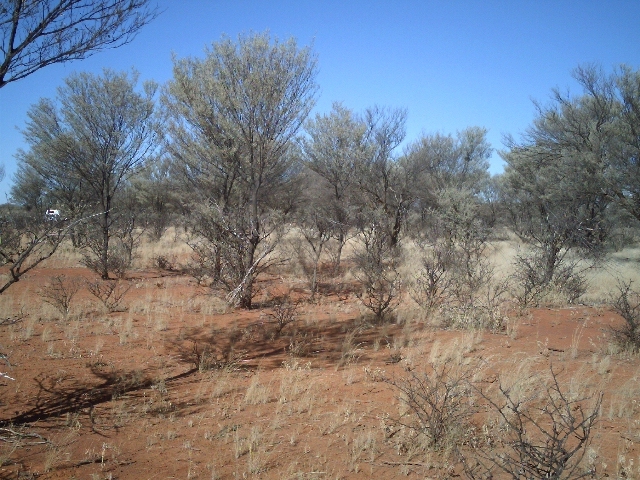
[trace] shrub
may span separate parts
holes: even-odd
[[[298,303],[292,301],[287,294],[276,301],[272,311],[269,316],[275,324],[274,335],[275,337],[279,337],[282,333],[283,329],[287,326],[294,323],[298,320]]]
[[[453,261],[451,250],[444,245],[434,244],[427,244],[423,242],[416,242],[420,252],[420,268],[412,283],[410,290],[410,294],[413,300],[429,315],[445,302],[449,294],[452,281],[448,273]]]
[[[170,257],[163,255],[156,255],[153,260],[156,267],[161,270],[170,271],[176,271],[176,264],[174,259]]]
[[[71,302],[73,298],[80,289],[80,282],[75,279],[68,279],[63,275],[59,275],[51,278],[50,282],[40,289],[40,294],[44,301],[52,306],[62,314],[63,318],[67,318],[69,314]]]
[[[635,354],[640,352],[640,292],[636,291],[631,288],[631,282],[626,283],[621,280],[618,284],[618,293],[617,297],[613,298],[611,304],[614,310],[625,320],[625,324],[620,327],[611,327],[610,329],[614,342],[625,351]]]
[[[559,294],[569,303],[575,303],[586,291],[587,286],[584,274],[586,268],[580,269],[577,261],[569,261],[566,257],[566,252],[562,252],[557,257],[553,257],[555,263],[550,267],[550,256],[539,249],[526,254],[518,255],[514,263],[515,271],[511,278],[518,288],[514,293],[515,300],[523,307],[536,306],[549,294],[555,292]]]
[[[541,386],[537,385],[523,391],[516,386],[506,386],[500,381],[498,386],[499,394],[497,400],[480,390],[481,396],[487,401],[492,411],[497,414],[498,420],[483,442],[476,446],[474,458],[461,457],[467,476],[473,479],[494,478],[496,472],[501,472],[511,479],[574,479],[592,477],[596,474],[593,469],[583,467],[582,460],[590,443],[592,428],[597,420],[602,400],[602,392],[593,397],[572,395],[563,391],[559,384],[558,373],[551,368],[550,380]]]
[[[399,427],[408,429],[413,435],[421,437],[426,440],[425,445],[435,450],[453,447],[467,431],[471,417],[476,412],[470,402],[470,398],[472,393],[471,382],[474,370],[470,368],[465,368],[448,363],[433,365],[433,373],[426,373],[410,372],[408,376],[398,379],[387,379],[383,380],[401,392],[399,401],[407,407],[406,412],[395,422]]]
[[[376,322],[383,322],[396,305],[397,298],[400,292],[400,275],[398,271],[399,257],[399,246],[391,244],[390,238],[379,224],[375,223],[370,226],[362,229],[361,244],[355,254],[355,261],[357,269],[355,275],[362,285],[362,290],[356,294],[362,303],[373,315]]]
[[[420,228],[414,233],[416,246],[420,257],[420,267],[410,289],[412,298],[429,314],[438,309],[442,314],[445,325],[466,328],[499,328],[502,322],[499,310],[505,290],[504,283],[496,282],[493,266],[487,258],[488,240],[491,229],[487,222],[481,217],[478,203],[471,192],[446,189],[439,194],[439,206],[427,212]]]
[[[242,350],[235,350],[234,345],[235,341],[232,339],[230,344],[225,348],[216,350],[212,345],[206,344],[201,349],[196,341],[192,341],[192,349],[185,353],[185,359],[188,359],[193,365],[195,369],[202,373],[211,370],[224,370],[229,372],[237,370],[241,368],[242,363],[246,356],[246,352]]]
[[[125,295],[131,287],[131,285],[121,280],[95,280],[97,281],[87,283],[87,288],[90,293],[97,298],[110,313],[112,313],[121,309],[121,303]]]

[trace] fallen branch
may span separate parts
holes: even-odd
[[[419,462],[400,462],[382,461],[381,463],[382,465],[395,466],[416,466],[429,468],[432,465],[428,464]]]
[[[8,443],[15,443],[25,438],[36,438],[42,440],[38,442],[30,442],[29,445],[44,444],[50,443],[50,441],[44,437],[38,434],[34,433],[21,433],[9,428],[0,428],[0,440],[4,441]],[[9,436],[2,435],[6,432]]]
[[[27,315],[23,313],[22,308],[20,312],[20,313],[17,314],[12,316],[1,319],[0,320],[0,326],[9,325],[14,325],[25,318]]]

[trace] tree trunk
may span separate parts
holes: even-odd
[[[545,262],[545,270],[543,280],[543,285],[547,285],[551,283],[557,266],[557,259],[560,248],[554,243],[548,246],[545,253],[546,257]]]
[[[390,238],[390,246],[395,248],[398,244],[403,223],[404,213],[404,208],[401,202],[396,209],[394,218],[394,222],[391,233]]]
[[[318,267],[321,254],[324,243],[322,239],[321,242],[318,246],[316,250],[314,250],[314,262],[311,281],[311,300],[314,301],[318,285],[317,277]]]
[[[221,249],[219,245],[216,245],[214,255],[214,265],[213,278],[214,282],[219,282],[221,278],[222,263],[221,262]]]
[[[252,305],[253,289],[253,285],[255,277],[254,260],[257,243],[254,238],[250,240],[247,253],[245,257],[244,268],[245,277],[246,279],[240,293],[239,307],[246,309],[251,309]]]
[[[250,226],[251,230],[244,262],[244,268],[245,282],[241,291],[239,306],[242,308],[250,309],[252,305],[253,287],[253,283],[256,275],[254,263],[256,250],[260,242],[260,230],[258,210],[258,191],[259,187],[255,186],[251,194],[250,215]]]
[[[341,257],[343,248],[346,242],[346,235],[341,231],[337,237],[338,243],[337,251],[332,271],[332,276],[337,276],[339,272],[341,263]]]
[[[100,263],[100,273],[103,280],[109,280],[108,261],[109,236],[110,199],[108,196],[102,217],[102,241]]]

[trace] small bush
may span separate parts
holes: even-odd
[[[611,304],[613,308],[626,322],[622,327],[610,327],[613,340],[622,350],[635,354],[640,353],[640,292],[636,291],[631,288],[631,282],[618,282],[618,295],[612,299]]]
[[[362,285],[362,290],[356,294],[364,306],[372,312],[375,322],[383,322],[395,308],[400,291],[401,282],[398,270],[399,260],[399,246],[391,244],[389,237],[379,224],[374,224],[362,230],[362,243],[355,253],[355,262],[357,267],[355,275]]]
[[[514,294],[516,301],[523,307],[539,305],[547,296],[555,292],[561,296],[569,303],[575,303],[586,291],[587,285],[584,274],[584,269],[578,268],[578,262],[570,262],[566,258],[564,253],[553,267],[548,266],[549,261],[548,256],[538,250],[527,254],[518,255],[514,263],[515,271],[511,278],[518,287]]]
[[[522,391],[517,385],[507,387],[501,381],[498,386],[499,393],[496,399],[480,390],[480,395],[488,402],[491,409],[497,416],[496,424],[486,427],[485,439],[476,444],[471,458],[462,454],[461,458],[468,479],[490,479],[500,472],[513,479],[565,479],[594,478],[595,472],[591,466],[583,466],[582,461],[591,440],[591,431],[597,419],[602,401],[602,392],[593,397],[572,395],[563,391],[559,384],[558,373],[551,368],[550,380],[542,385]]]
[[[192,341],[192,350],[185,355],[193,365],[199,372],[203,372],[211,370],[223,370],[229,372],[240,369],[243,361],[246,357],[246,352],[242,350],[236,350],[233,344],[236,342],[232,340],[231,344],[221,350],[215,351],[210,345],[205,344],[201,349],[196,341]]]
[[[399,401],[407,407],[406,411],[396,422],[397,426],[407,428],[412,434],[423,438],[427,447],[436,450],[451,448],[470,430],[469,425],[470,420],[475,411],[470,401],[472,394],[471,381],[475,370],[468,368],[464,368],[447,363],[433,365],[433,373],[426,373],[410,372],[408,376],[400,379],[387,379],[383,380],[401,392]]]
[[[97,281],[87,283],[87,290],[100,301],[107,310],[108,312],[112,313],[122,309],[121,304],[124,297],[131,287],[131,285],[121,280],[95,280]]]
[[[279,337],[282,333],[283,329],[289,325],[295,323],[298,319],[298,303],[291,301],[288,295],[276,301],[272,311],[269,316],[275,325],[274,334],[275,337]]]
[[[81,285],[79,281],[75,279],[68,279],[63,275],[59,275],[51,278],[50,282],[40,289],[40,295],[44,301],[54,307],[66,319],[69,314],[72,299],[80,289]]]
[[[176,269],[175,261],[174,261],[166,256],[162,255],[157,255],[154,259],[154,263],[157,268],[161,270],[170,271],[175,271]]]
[[[434,244],[426,244],[423,242],[416,242],[421,254],[421,267],[411,284],[410,295],[415,302],[428,314],[433,312],[446,301],[449,295],[452,280],[448,274],[453,262],[453,256],[451,251],[442,245]]]

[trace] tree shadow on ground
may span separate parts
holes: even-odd
[[[101,366],[91,365],[91,373],[98,382],[82,381],[76,379],[69,381],[61,381],[55,378],[40,376],[34,379],[38,390],[32,406],[23,411],[19,411],[12,417],[0,420],[0,427],[30,423],[41,422],[85,409],[89,409],[123,395],[149,388],[153,383],[153,378],[149,373],[140,370],[128,371],[102,368]],[[171,382],[190,375],[196,371],[192,369],[166,379],[165,382]]]
[[[389,344],[402,327],[394,324],[379,325],[371,323],[359,317],[338,322],[326,321],[313,324],[306,324],[299,320],[288,325],[280,332],[275,322],[264,319],[252,322],[242,326],[237,325],[223,329],[194,327],[183,332],[180,337],[166,344],[166,348],[172,356],[191,368],[200,370],[232,368],[254,369],[259,368],[278,368],[291,356],[318,361],[316,365],[321,367],[340,365],[357,353],[359,359],[367,359],[366,349],[382,338]]]

